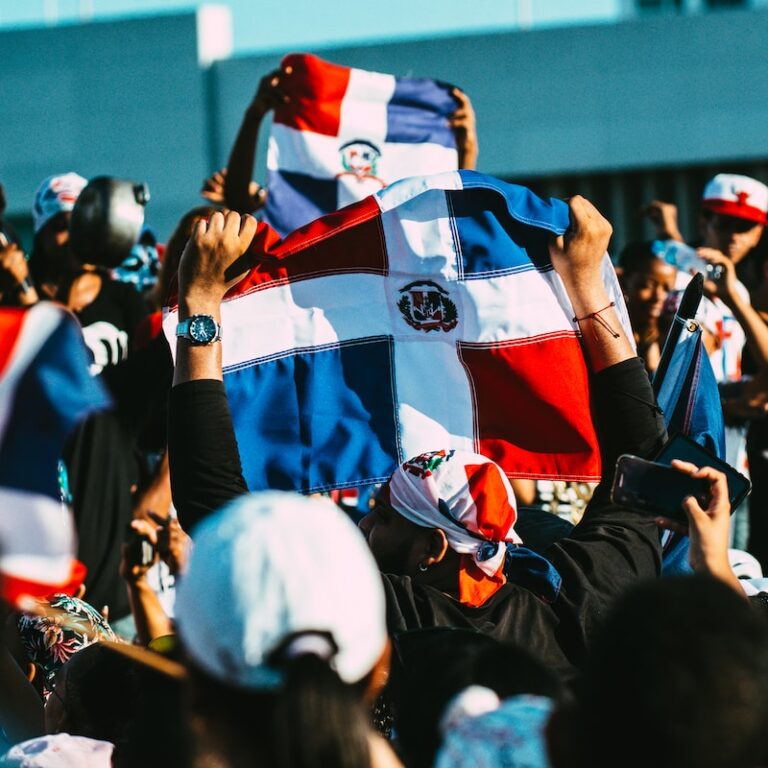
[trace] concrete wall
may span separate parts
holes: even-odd
[[[656,15],[609,25],[540,30],[428,40],[373,46],[336,48],[320,54],[339,63],[403,75],[431,76],[458,84],[471,95],[478,115],[481,147],[480,169],[497,175],[523,177],[704,163],[723,159],[742,160],[768,157],[768,9],[683,16]],[[260,76],[279,60],[276,56],[221,61],[214,66],[221,99],[218,158],[224,158],[241,111]]]
[[[508,178],[588,177],[597,173],[768,160],[768,8],[684,16],[654,15],[611,24],[342,47],[318,52],[335,62],[403,75],[431,76],[461,85],[472,97],[479,117],[481,170]],[[165,236],[181,212],[197,202],[200,183],[209,172],[224,164],[242,115],[262,75],[278,64],[282,53],[229,59],[204,70],[198,65],[196,19],[191,13],[169,17],[0,33],[0,92],[4,113],[0,125],[0,181],[6,185],[12,214],[28,212],[36,185],[49,173],[72,169],[89,176],[107,172],[149,182],[153,197],[147,217]]]
[[[195,203],[197,190],[208,169],[204,73],[198,68],[195,14],[150,19],[66,26],[42,30],[7,31],[0,33],[0,95],[3,107],[0,122],[0,181],[5,185],[11,214],[27,213],[40,180],[53,173],[74,170],[89,178],[104,173],[148,182],[152,196],[149,219],[164,228],[170,227],[181,209]]]

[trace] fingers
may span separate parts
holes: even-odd
[[[698,467],[692,463],[677,459],[673,459],[671,463],[672,467],[686,474],[691,475],[698,471]]]
[[[576,195],[567,201],[570,209],[570,222],[569,231],[572,239],[578,236],[588,236],[595,239],[604,240],[604,246],[603,251],[605,251],[613,231],[611,225],[590,201],[580,195]],[[566,241],[570,234],[566,231]]]
[[[140,535],[145,536],[151,541],[153,545],[157,545],[157,527],[152,523],[144,519],[133,519],[130,524],[131,529]]]
[[[241,217],[238,235],[242,253],[251,245],[257,229],[258,223],[254,217],[249,215],[246,215]]]
[[[662,530],[667,530],[685,535],[688,535],[688,527],[682,523],[665,517],[658,517],[654,519],[654,523]]]

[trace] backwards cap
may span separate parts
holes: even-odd
[[[331,501],[278,492],[264,492],[244,496],[197,526],[188,570],[177,589],[176,617],[182,642],[197,666],[213,677],[228,684],[259,690],[275,689],[282,684],[282,672],[274,657],[281,648],[288,657],[310,652],[327,659],[343,681],[353,684],[370,672],[386,647],[385,600],[381,577],[361,533]]]
[[[34,234],[38,233],[50,219],[62,212],[71,212],[78,197],[87,184],[87,180],[73,171],[65,174],[51,176],[44,180],[36,191],[32,210]]]
[[[508,480],[498,465],[482,455],[454,450],[442,450],[422,454],[404,463],[394,472],[385,491],[394,510],[415,524],[423,527],[438,528],[444,531],[451,549],[462,555],[459,576],[459,597],[463,604],[478,606],[487,601],[506,581],[503,573],[507,542],[519,544],[521,540],[514,530],[517,514],[514,493]]]
[[[764,225],[768,224],[768,186],[750,177],[732,174],[718,174],[706,184],[701,205],[707,210],[723,215],[755,222]]]

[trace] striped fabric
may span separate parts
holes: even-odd
[[[257,266],[226,298],[222,308],[224,379],[249,487],[319,491],[383,481],[406,459],[432,450],[453,449],[480,453],[496,461],[510,477],[599,480],[600,460],[590,413],[588,376],[569,299],[548,257],[548,240],[568,227],[568,208],[561,200],[542,201],[528,190],[468,170],[403,180],[358,203],[316,221],[283,239],[262,223],[251,248]],[[629,324],[613,269],[606,255],[603,275],[627,329]],[[172,308],[163,323],[172,347],[177,316]]]
[[[74,426],[92,410],[107,407],[109,400],[100,383],[88,375],[89,355],[76,319],[64,310],[48,302],[42,302],[27,310],[7,308],[0,309],[0,595],[9,602],[16,603],[25,596],[46,596],[53,592],[72,592],[83,582],[84,568],[74,559],[75,545],[71,516],[61,502],[57,467],[66,438]]]
[[[449,86],[428,79],[402,78],[336,65],[309,54],[293,54],[284,58],[281,66],[294,68],[287,87],[291,101],[275,110],[268,152],[268,197],[263,216],[279,233],[286,234],[325,214],[361,199],[404,177],[453,170],[458,167],[456,144],[447,120],[457,107]]]

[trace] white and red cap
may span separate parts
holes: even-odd
[[[440,450],[422,454],[404,463],[395,471],[384,489],[385,499],[396,512],[418,526],[443,529],[452,550],[463,555],[459,575],[459,599],[463,604],[478,606],[487,601],[506,581],[503,573],[507,542],[518,544],[522,541],[514,530],[517,514],[515,495],[508,479],[498,465],[483,455],[455,450]]]
[[[71,212],[79,195],[88,183],[86,179],[74,172],[70,172],[65,174],[50,176],[43,181],[36,192],[32,210],[33,224],[34,233],[37,234],[50,219],[62,212]]]
[[[768,187],[761,182],[747,176],[732,174],[718,174],[706,184],[703,196],[702,205],[705,209],[718,214],[746,220],[765,225],[768,224]]]
[[[273,658],[278,651],[285,659],[311,652],[325,659],[345,683],[357,683],[371,671],[387,646],[385,598],[381,577],[363,536],[346,515],[327,499],[307,498],[286,492],[268,491],[243,496],[197,525],[187,571],[178,585],[175,611],[179,634],[190,657],[201,669],[222,682],[255,690],[277,689],[284,682],[282,667]]]

